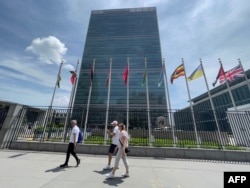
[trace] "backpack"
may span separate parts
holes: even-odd
[[[79,131],[79,133],[77,143],[81,143],[83,139],[83,135],[82,131]]]

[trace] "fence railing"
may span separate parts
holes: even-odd
[[[250,147],[250,111],[231,112],[217,112],[210,111],[194,112],[189,111],[183,112],[156,108],[150,110],[150,118],[148,116],[148,111],[142,108],[140,109],[129,109],[129,121],[128,130],[130,137],[129,144],[133,146],[175,147],[192,148],[224,149],[239,150],[244,150]],[[11,127],[14,129],[13,140],[20,141],[53,142],[68,142],[71,129],[69,123],[71,119],[76,119],[80,128],[84,133],[84,139],[82,144],[110,144],[111,138],[107,137],[105,127],[111,131],[112,127],[109,123],[115,120],[127,124],[127,108],[111,108],[109,109],[98,107],[87,109],[85,105],[73,109],[63,108],[52,109],[48,108],[34,108],[24,107],[16,118],[15,125]],[[108,125],[105,125],[106,119],[106,113],[108,113]],[[214,118],[217,117],[218,127]],[[88,117],[85,116],[88,109]],[[195,120],[193,117],[191,113],[194,113]],[[213,113],[217,113],[215,117]],[[150,123],[148,123],[148,119],[150,119]]]

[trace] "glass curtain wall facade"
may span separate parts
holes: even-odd
[[[150,7],[148,8],[136,8],[124,9],[102,10],[92,10],[88,29],[79,77],[74,103],[74,107],[81,105],[87,105],[89,100],[90,108],[88,118],[88,125],[95,119],[95,123],[104,124],[109,90],[107,79],[110,73],[110,85],[109,104],[110,108],[127,108],[127,99],[129,102],[129,109],[147,109],[147,97],[146,88],[148,87],[149,104],[150,108],[157,107],[166,109],[166,100],[164,84],[158,87],[158,82],[162,67],[162,60],[160,42],[157,18],[156,7]],[[129,61],[129,79],[127,87],[124,83],[123,74]],[[148,84],[143,86],[144,74],[145,71],[147,72]],[[145,57],[147,60],[147,69],[145,70]],[[129,89],[129,99],[127,97],[127,89]],[[109,119],[117,118],[114,114],[114,117],[109,117]],[[96,121],[97,115],[100,120]],[[125,113],[123,118],[127,118]]]
[[[220,130],[223,132],[231,132],[230,126],[227,120],[227,114],[228,109],[233,108],[233,104],[228,90],[226,84],[224,84],[215,88],[210,91],[212,99],[215,109],[215,111],[219,125]],[[208,93],[205,93],[193,99],[192,98],[193,103],[193,107],[197,128],[198,131],[216,131],[217,129],[210,101],[208,97]],[[244,77],[236,79],[236,80],[229,83],[232,95],[236,106],[247,105],[245,104],[250,104],[250,92],[248,84],[250,80],[250,70],[247,70],[245,73],[249,81],[246,81]],[[186,108],[177,112],[174,114],[175,118],[176,128],[178,130],[191,130],[194,128],[191,126],[185,126],[185,122],[191,125],[193,124],[191,114],[190,108]]]

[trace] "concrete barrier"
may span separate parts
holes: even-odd
[[[166,158],[194,159],[203,160],[210,160],[227,161],[246,162],[250,162],[250,151],[233,151],[225,150],[221,151],[219,150],[197,149],[172,148],[154,147],[150,147],[130,146],[131,152],[127,155],[132,156],[143,157]],[[66,152],[68,143],[40,142],[13,141],[9,149],[20,150],[42,151],[59,152]],[[102,155],[106,155],[108,151],[109,145],[95,145],[79,144],[77,148],[77,153],[85,154]]]

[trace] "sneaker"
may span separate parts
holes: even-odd
[[[61,164],[60,166],[61,168],[68,167],[68,165],[66,164]]]
[[[129,174],[128,173],[124,173],[123,175],[122,173],[122,177],[129,177]]]
[[[110,173],[106,174],[106,178],[109,179],[114,177],[114,175],[111,171]]]
[[[78,158],[76,167],[78,167],[80,163],[80,158],[79,160]]]
[[[102,169],[105,170],[109,170],[113,168],[109,165],[107,165],[107,166]]]

